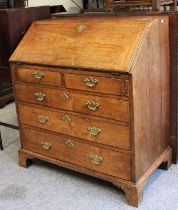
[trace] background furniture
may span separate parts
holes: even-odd
[[[104,9],[104,1],[102,0],[84,0],[83,3],[83,7],[85,12],[92,12],[90,11],[94,12],[103,11]]]
[[[0,0],[0,9],[3,9],[7,7],[7,1],[5,0]]]
[[[23,7],[28,6],[28,0],[0,0],[0,9],[13,8],[25,8]]]
[[[8,61],[10,56],[25,33],[33,21],[36,20],[45,19],[50,18],[50,8],[47,6],[43,6],[45,7],[30,8],[12,9],[0,10],[0,58],[1,56],[0,63],[0,108],[3,108],[6,103],[14,99],[13,94],[13,90],[11,80],[11,75],[10,71],[9,62]],[[8,127],[17,129],[17,127],[6,123],[0,122],[0,125]],[[0,137],[0,147],[2,150],[2,140]]]
[[[144,0],[113,0],[104,0],[105,2],[105,11],[110,11],[117,7],[131,7],[138,6],[136,7],[143,6],[151,6],[152,8],[152,10],[160,10],[160,6],[169,6],[174,9],[177,4],[177,1],[175,0]]]
[[[0,58],[1,56],[0,65],[0,87],[1,85],[0,94],[0,106],[1,108],[9,101],[13,99],[13,92],[11,82],[11,78],[9,64],[8,60],[10,56],[23,36],[27,30],[28,28],[34,20],[46,19],[50,17],[50,11],[48,5],[47,7],[29,8],[14,9],[10,10],[9,9],[5,10],[0,10]]]
[[[26,5],[28,8],[28,0],[14,0],[14,6],[16,8],[24,8]],[[12,1],[13,1],[13,0],[12,0]]]
[[[145,9],[146,10],[155,11],[160,10],[160,7],[163,6],[165,10],[167,5],[168,6],[172,9],[174,10],[175,9],[177,5],[177,1],[175,0],[161,0],[163,1],[155,0],[113,0],[84,0],[84,8],[85,12],[99,12],[103,11],[110,12],[114,10],[124,11],[131,12],[132,10],[136,10],[136,11]]]
[[[169,28],[170,34],[170,42],[169,40],[170,46],[170,56],[171,66],[170,64],[171,70],[171,116],[170,135],[170,139],[173,150],[173,159],[174,163],[177,163],[178,159],[178,14],[177,12],[173,12],[175,13],[169,14],[170,26]]]
[[[11,57],[11,63],[18,117],[20,129],[22,147],[19,153],[19,165],[27,168],[27,159],[39,158],[47,161],[110,181],[125,191],[127,200],[130,205],[137,206],[142,199],[144,185],[150,175],[160,164],[166,163],[167,169],[171,163],[171,152],[169,138],[170,71],[169,67],[168,30],[168,17],[133,17],[129,18],[119,17],[85,17],[64,17],[59,20],[37,22],[33,24],[16,50]]]
[[[64,5],[56,5],[54,6],[50,6],[50,14],[58,13],[65,12],[66,12],[66,9],[62,6]]]

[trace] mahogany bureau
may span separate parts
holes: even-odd
[[[168,17],[153,17],[132,17],[128,18],[116,17],[74,17],[34,22],[10,59],[17,111],[20,129],[21,147],[19,154],[19,164],[23,167],[28,167],[28,161],[35,158],[43,160],[106,180],[121,188],[125,191],[127,200],[130,205],[137,206],[142,199],[144,185],[151,173],[160,166],[167,168],[171,165],[171,152],[169,140],[169,103],[170,99],[169,80],[170,80],[168,34]]]

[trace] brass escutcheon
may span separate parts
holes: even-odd
[[[38,115],[37,118],[40,123],[45,124],[48,122],[49,118],[46,116],[42,115]]]
[[[34,78],[40,80],[44,78],[44,74],[41,72],[33,72],[33,74],[32,74]]]
[[[100,134],[102,130],[100,128],[92,127],[88,127],[87,129],[90,134],[94,136],[96,136]]]
[[[94,87],[98,84],[98,80],[96,79],[94,79],[90,77],[91,78],[86,78],[85,77],[84,82],[87,87]]]
[[[101,165],[101,164],[103,161],[105,159],[96,155],[90,155],[89,158],[92,162],[93,163],[98,166]]]
[[[70,119],[69,115],[64,115],[63,120],[66,122],[70,122],[71,119]]]
[[[64,143],[69,147],[73,147],[74,146],[73,142],[69,139],[66,139],[68,140]]]
[[[36,99],[39,101],[44,101],[44,100],[46,96],[44,93],[38,92],[39,93],[35,93]]]
[[[41,144],[44,150],[50,150],[52,146],[50,143],[43,141],[42,140]]]
[[[78,33],[79,31],[79,33],[83,31],[83,30],[87,28],[87,26],[83,24],[81,24],[77,26],[76,29]]]
[[[100,104],[98,103],[88,101],[87,100],[86,105],[89,110],[96,111],[99,107],[100,109]]]

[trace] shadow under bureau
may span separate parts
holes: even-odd
[[[151,173],[159,167],[168,168],[171,163],[171,152],[169,140],[169,123],[170,83],[168,32],[168,17],[161,17],[132,17],[128,18],[114,17],[74,17],[34,22],[10,59],[17,111],[20,129],[21,147],[19,154],[19,165],[26,168],[30,159],[37,158],[109,181],[125,191],[127,200],[130,205],[137,206],[142,197],[144,185]]]

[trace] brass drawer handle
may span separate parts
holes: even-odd
[[[43,141],[42,140],[41,144],[44,150],[50,150],[52,146],[50,143]]]
[[[88,131],[91,135],[96,136],[100,134],[102,130],[100,128],[92,127],[88,127]]]
[[[87,26],[83,24],[81,24],[77,26],[76,29],[78,33],[79,31],[79,33],[83,31],[83,30],[87,28]]]
[[[90,155],[89,158],[92,162],[93,163],[98,166],[101,165],[104,159],[105,158],[100,157],[96,155]]]
[[[98,84],[98,80],[96,79],[90,78],[86,78],[85,77],[84,82],[87,87],[94,87]]]
[[[40,123],[45,124],[49,121],[49,118],[46,116],[42,115],[38,115],[37,118]]]
[[[69,147],[73,147],[74,146],[73,142],[69,139],[66,139],[68,140],[64,143]]]
[[[88,101],[87,100],[86,105],[89,110],[96,111],[99,107],[100,109],[100,104],[98,103]]]
[[[69,115],[64,115],[63,120],[66,122],[70,122],[71,119],[70,119]]]
[[[70,98],[69,97],[65,92],[61,94],[60,97],[65,101],[66,101]]]
[[[36,99],[39,101],[44,101],[44,100],[46,96],[44,93],[38,92],[39,93],[35,93]]]
[[[32,74],[34,78],[40,80],[44,78],[44,74],[41,72],[35,72]]]

